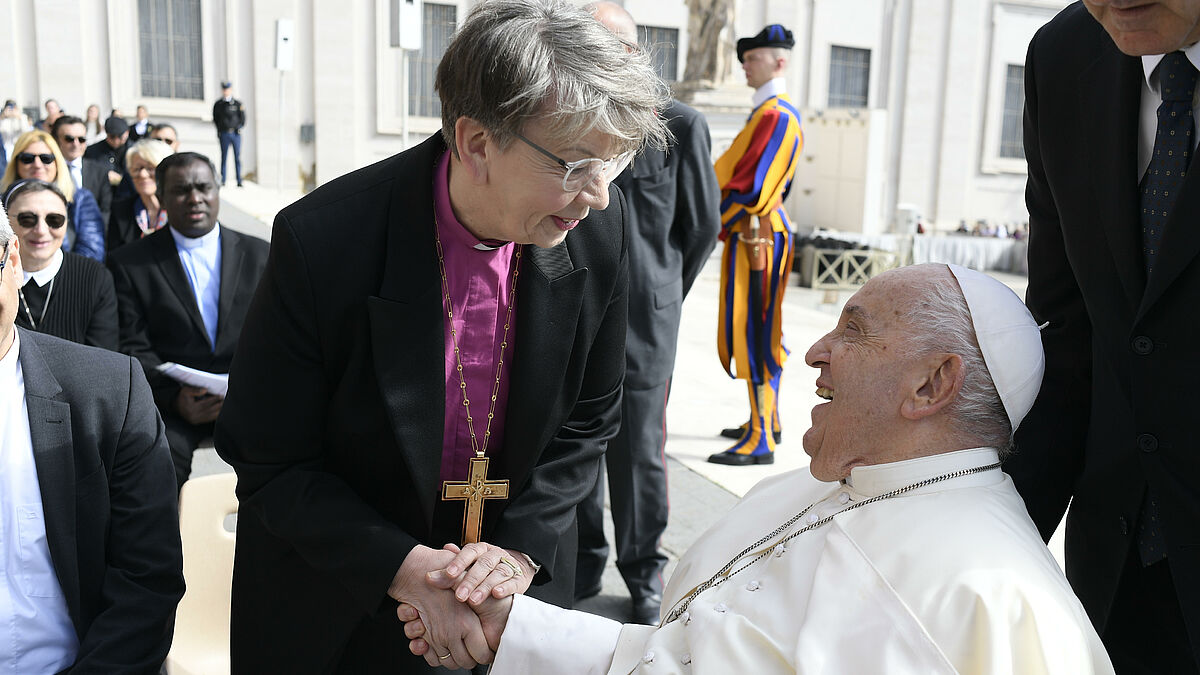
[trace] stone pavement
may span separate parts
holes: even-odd
[[[661,544],[669,558],[667,575],[672,571],[679,557],[752,486],[767,476],[807,466],[808,459],[801,445],[802,434],[810,426],[809,411],[821,401],[815,394],[816,371],[804,365],[804,353],[813,342],[833,328],[843,305],[853,292],[817,291],[791,285],[785,295],[783,316],[785,340],[791,351],[782,382],[780,398],[783,435],[774,466],[731,467],[706,463],[707,455],[726,449],[732,442],[718,436],[720,429],[742,423],[749,416],[744,382],[729,378],[720,365],[715,351],[720,249],[719,245],[697,280],[683,306],[679,346],[668,410],[667,456],[670,506],[670,522]],[[269,224],[277,211],[299,195],[281,194],[247,182],[245,188],[223,188],[221,222],[232,228],[269,239]],[[604,576],[601,594],[580,604],[580,608],[619,620],[628,620],[629,600],[624,586],[611,555]],[[200,450],[196,456],[193,476],[231,470],[210,450]],[[1023,298],[1026,278],[996,273]],[[1061,541],[1051,545],[1061,563]],[[612,542],[611,520],[605,525]]]

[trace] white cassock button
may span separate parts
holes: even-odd
[[[845,492],[839,493],[838,499],[839,503],[843,505],[847,504],[850,500],[849,494]]]
[[[780,557],[787,551],[786,543],[778,545],[775,550],[774,557]]]
[[[686,611],[680,616],[680,619],[685,626],[690,624],[691,618],[690,612]]]
[[[683,665],[690,665],[692,659],[690,653],[686,653],[682,655],[680,660]]]
[[[725,614],[728,610],[727,606],[723,603],[717,603],[713,608],[714,612]]]
[[[655,655],[653,651],[648,651],[642,658],[642,662],[646,664],[650,664],[654,663]]]
[[[756,591],[760,589],[760,583],[756,580],[752,580],[746,585],[746,589],[751,592]]]
[[[810,524],[814,524],[820,520],[819,516],[815,513],[811,513],[808,517],[808,521]]]

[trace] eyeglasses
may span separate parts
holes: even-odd
[[[86,143],[86,136],[73,136],[64,134],[61,138],[60,145],[63,144]]]
[[[39,220],[43,219],[39,214],[32,212],[21,212],[16,214],[16,221],[19,226],[26,229],[32,229],[38,226]],[[48,228],[56,230],[62,228],[66,223],[67,218],[65,214],[52,213],[44,215],[44,220]]]
[[[632,151],[623,153],[607,160],[596,158],[590,158],[569,162],[562,159],[526,138],[522,134],[517,134],[518,138],[538,152],[552,160],[565,170],[562,182],[562,189],[566,192],[578,192],[597,178],[602,177],[606,182],[610,181],[626,167],[633,155]]]
[[[17,155],[17,160],[23,164],[30,165],[34,163],[35,159],[40,161],[43,165],[48,166],[54,163],[55,159],[54,155],[49,153],[43,153],[37,154],[26,152],[22,152]]]
[[[129,167],[128,170],[131,175],[136,175],[141,173],[145,173],[154,176],[156,168],[150,166],[140,165],[136,167]]]

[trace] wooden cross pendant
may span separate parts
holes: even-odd
[[[469,474],[466,481],[444,481],[442,501],[464,500],[466,502],[464,511],[462,545],[479,542],[481,537],[482,513],[485,499],[508,499],[509,483],[508,479],[487,481],[489,458],[477,455],[469,460]]]

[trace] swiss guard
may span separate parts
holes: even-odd
[[[753,110],[746,125],[714,166],[722,192],[722,240],[725,244],[722,257],[718,349],[722,364],[731,377],[747,380],[751,414],[748,423],[722,431],[723,436],[738,439],[730,449],[710,456],[708,462],[732,465],[772,464],[775,447],[782,437],[777,405],[781,374],[787,353],[783,340],[781,314],[783,297],[793,257],[793,228],[783,207],[798,162],[803,142],[799,113],[786,94],[784,75],[794,41],[792,31],[773,23],[753,37],[738,39],[736,50],[749,86],[754,87]]]

